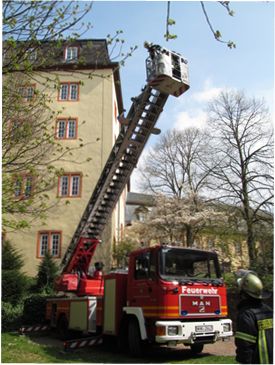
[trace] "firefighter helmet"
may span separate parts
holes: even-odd
[[[259,299],[263,299],[263,286],[262,282],[257,275],[257,274],[252,271],[246,271],[242,270],[241,275],[242,276],[237,279],[237,285],[238,283],[239,290],[254,298]]]

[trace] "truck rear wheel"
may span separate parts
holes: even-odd
[[[197,343],[199,344],[192,344],[191,347],[191,352],[194,354],[198,354],[202,352],[203,350],[204,344],[203,344]]]
[[[143,349],[142,343],[139,326],[137,320],[133,318],[132,317],[129,321],[128,326],[128,340],[130,356],[131,355],[135,357],[140,357],[142,353],[142,347]]]
[[[68,326],[69,326],[67,318],[65,314],[62,314],[59,318],[57,324],[57,328],[58,336],[61,340],[65,340],[68,339],[69,335],[69,333]]]

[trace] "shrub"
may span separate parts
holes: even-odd
[[[273,276],[272,274],[269,274],[261,276],[261,279],[263,283],[264,289],[270,292],[273,292]]]
[[[15,249],[12,246],[9,241],[4,241],[2,249],[2,301],[16,305],[20,303],[26,292],[27,286],[27,279],[25,275],[20,271],[23,265],[23,259],[21,254]]]
[[[43,295],[36,294],[31,296],[24,301],[23,316],[23,321],[24,325],[28,325],[39,324],[45,322],[46,306],[46,299],[47,297]]]
[[[22,325],[23,306],[22,304],[14,305],[10,304],[12,303],[8,303],[2,302],[2,331],[5,331],[18,330],[21,325]]]
[[[38,290],[47,294],[50,294],[54,292],[53,286],[58,270],[58,268],[51,255],[47,252],[44,257],[39,266],[38,271],[37,277],[37,281],[36,285]]]
[[[226,273],[222,276],[224,277],[224,281],[227,287],[227,288],[236,289],[237,289],[236,280],[236,276],[232,273]]]
[[[125,240],[118,242],[116,246],[114,246],[113,258],[117,261],[117,266],[121,268],[123,268],[127,267],[128,263],[128,256],[130,252],[137,248],[137,243],[131,240]]]
[[[5,302],[15,305],[19,304],[22,300],[23,296],[25,295],[27,283],[26,282],[26,278],[20,273],[14,270],[3,270],[2,275],[2,301]]]
[[[21,254],[15,249],[13,247],[9,241],[5,241],[3,242],[2,253],[2,270],[20,270],[23,266],[23,259]]]

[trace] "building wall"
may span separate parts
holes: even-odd
[[[41,259],[38,254],[38,232],[45,231],[56,231],[61,232],[61,257],[56,260],[58,264],[63,256],[91,195],[111,150],[112,146],[119,131],[119,124],[116,118],[117,109],[117,101],[111,69],[97,70],[97,74],[100,72],[103,77],[96,76],[88,77],[90,70],[84,71],[58,71],[59,82],[80,82],[78,101],[58,101],[58,94],[53,81],[45,90],[51,98],[51,108],[59,113],[58,118],[78,118],[78,138],[74,140],[59,140],[63,147],[78,147],[72,154],[61,161],[56,161],[54,165],[64,169],[64,173],[80,173],[82,177],[80,197],[66,197],[58,198],[58,182],[56,181],[55,188],[48,193],[50,200],[56,205],[47,212],[48,216],[43,226],[40,221],[34,221],[30,229],[23,232],[12,232],[7,234],[7,238],[22,252],[25,264],[23,270],[30,275],[35,275]],[[122,194],[122,198],[119,203],[110,222],[110,226],[106,228],[104,245],[109,246],[104,248],[104,253],[100,254],[108,267],[110,260],[111,250],[110,246],[114,238],[118,239],[121,226],[124,222],[124,210],[125,194]],[[38,76],[36,87],[41,89],[45,88],[40,84],[46,77],[55,80],[56,74],[47,72]],[[55,119],[52,123],[53,131],[55,126]],[[81,143],[84,147],[79,147]]]

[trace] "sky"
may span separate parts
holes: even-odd
[[[85,38],[104,38],[109,34],[113,35],[118,29],[123,31],[122,37],[125,41],[124,52],[136,44],[138,48],[121,69],[120,73],[124,107],[127,113],[131,104],[131,97],[139,95],[141,89],[146,83],[145,60],[147,56],[147,52],[143,45],[144,41],[151,42],[180,53],[188,60],[190,83],[190,89],[178,98],[170,96],[157,123],[157,127],[164,132],[168,129],[174,128],[181,129],[192,126],[204,127],[206,119],[206,107],[208,102],[223,90],[231,89],[244,91],[249,97],[264,98],[273,115],[274,97],[274,2],[260,1],[231,1],[230,5],[234,13],[233,17],[228,15],[226,9],[216,2],[205,2],[206,9],[214,29],[220,31],[224,40],[232,40],[236,45],[236,49],[229,49],[227,45],[216,41],[207,24],[199,1],[170,1],[170,16],[176,23],[170,28],[170,32],[178,36],[175,40],[166,41],[164,37],[166,29],[167,1],[94,1],[89,20],[94,27],[85,34]],[[158,136],[151,136],[146,148],[156,143]],[[132,179],[133,191],[139,188],[134,182],[136,173]]]

